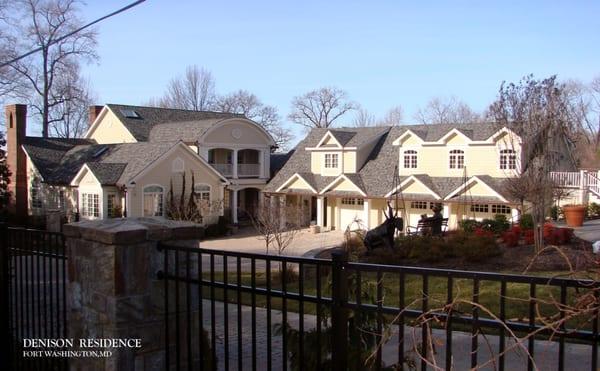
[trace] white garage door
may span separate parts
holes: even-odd
[[[351,230],[355,230],[361,228],[365,228],[364,211],[363,200],[356,198],[343,198],[341,202],[340,209],[340,229],[344,232],[349,226]],[[357,219],[361,221],[360,226],[354,221]]]

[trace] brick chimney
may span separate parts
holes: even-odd
[[[9,212],[14,213],[18,221],[23,221],[27,218],[28,202],[27,175],[27,165],[26,156],[21,146],[23,144],[26,134],[26,126],[27,106],[19,104],[5,106],[7,134],[7,164],[11,173],[8,188],[11,193],[9,205]]]
[[[105,106],[99,105],[91,105],[93,106],[89,106],[89,116],[88,127],[92,125],[92,124],[100,113],[102,109]]]

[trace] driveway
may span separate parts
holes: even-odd
[[[298,256],[312,256],[317,252],[321,250],[339,245],[344,239],[342,231],[332,231],[315,234],[312,234],[307,227],[298,231],[290,246],[284,251],[283,255]],[[234,235],[222,238],[200,241],[200,248],[264,254],[266,253],[265,243],[256,232],[253,227],[246,227],[241,229]],[[276,254],[275,250],[271,248],[270,254]]]

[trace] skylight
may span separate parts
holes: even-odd
[[[98,157],[108,150],[108,147],[103,147],[99,149],[93,154],[93,157],[96,158]]]
[[[134,110],[130,109],[129,109],[120,109],[120,112],[127,118],[133,118],[138,119],[142,117]]]

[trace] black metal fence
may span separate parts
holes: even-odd
[[[23,353],[31,351],[46,351],[51,349],[45,347],[23,348],[25,339],[63,339],[67,337],[66,316],[66,260],[64,240],[62,234],[30,229],[7,227],[0,224],[0,294],[2,305],[0,316],[2,322],[0,354],[0,370],[38,370],[42,369],[65,370],[69,367],[65,358],[51,356],[44,353]]]
[[[230,252],[160,244],[165,266],[157,275],[164,286],[166,369],[253,369],[309,370],[316,369],[465,369],[471,368],[503,369],[598,369],[598,285],[591,281],[555,278],[355,263],[346,261],[342,254],[334,254],[331,260]]]

